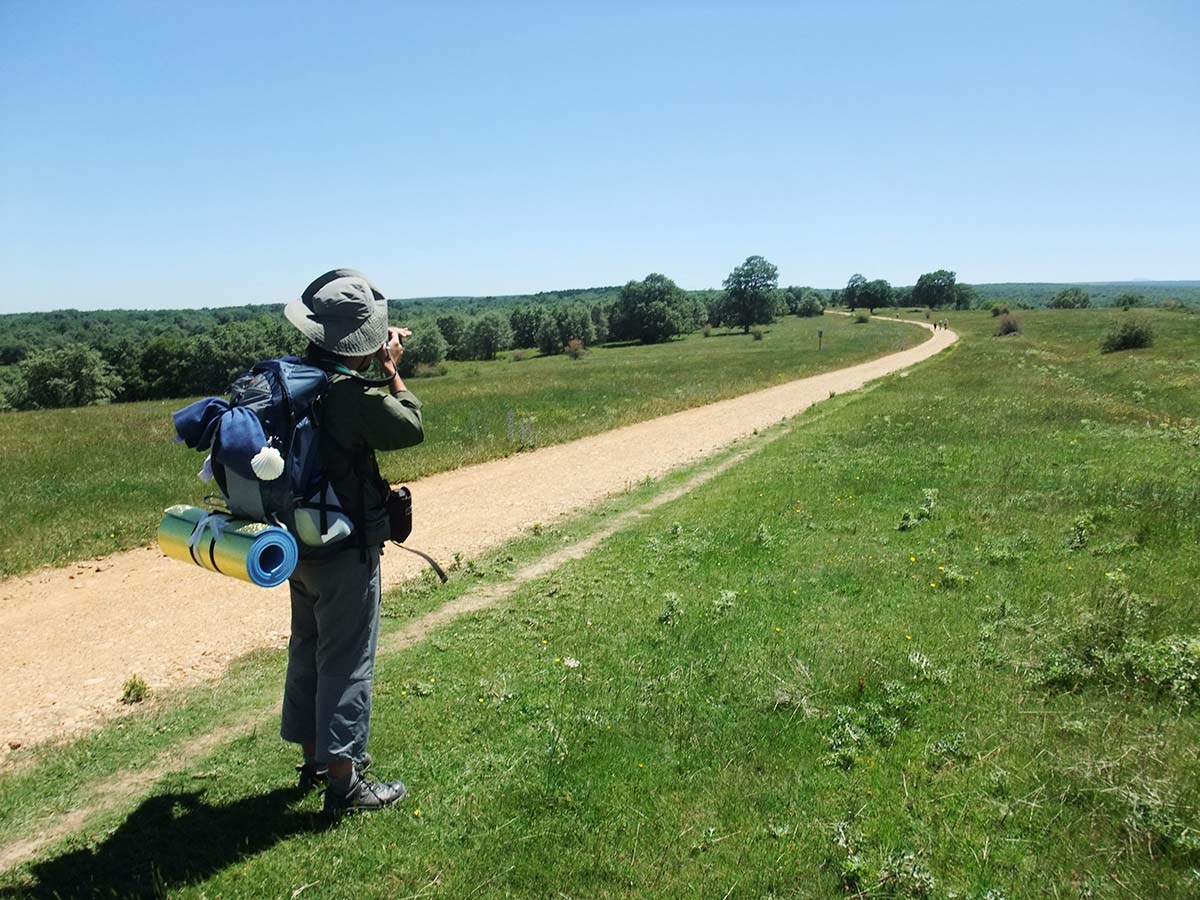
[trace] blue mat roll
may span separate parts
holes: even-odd
[[[248,522],[210,514],[206,509],[178,504],[166,510],[158,531],[158,541],[164,555],[267,588],[278,586],[288,579],[294,570],[299,558],[297,541],[286,529],[257,522]]]

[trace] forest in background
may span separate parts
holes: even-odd
[[[896,287],[855,274],[843,289],[778,288],[776,268],[761,257],[751,257],[718,289],[686,291],[661,274],[627,284],[516,295],[476,297],[460,296],[390,299],[391,320],[415,327],[406,359],[406,376],[434,376],[444,372],[443,360],[491,359],[505,350],[527,348],[544,354],[581,352],[590,346],[615,341],[657,342],[713,326],[741,327],[744,331],[784,314],[817,315],[829,304],[854,307],[1059,308],[1118,306],[1200,307],[1200,281],[1158,282],[965,284],[947,270],[924,274],[914,286]],[[0,411],[177,397],[224,391],[231,379],[257,360],[304,351],[304,339],[284,320],[282,302],[196,309],[60,311],[0,315]]]

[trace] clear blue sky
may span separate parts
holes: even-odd
[[[659,270],[689,288],[717,286],[732,267],[757,252],[779,265],[781,282],[837,287],[854,271],[905,285],[930,268],[948,267],[971,281],[1200,279],[1200,5],[1195,2],[947,3],[321,3],[0,1],[0,259],[5,279],[0,311],[76,307],[221,305],[286,300],[324,269],[346,265],[363,269],[390,296],[509,293],[619,283]]]

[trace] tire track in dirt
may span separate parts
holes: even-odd
[[[255,648],[285,645],[288,628],[287,588],[265,590],[167,559],[152,546],[58,569],[47,569],[0,583],[0,682],[0,766],[11,742],[26,746],[91,730],[124,711],[119,701],[123,681],[136,672],[154,689],[185,687],[220,675],[231,660]],[[570,442],[413,481],[416,521],[410,543],[446,561],[458,553],[467,559],[507,541],[533,526],[582,509],[618,491],[707,457],[736,440],[796,414],[833,393],[844,393],[937,354],[956,339],[954,332],[938,330],[923,344],[866,362]],[[418,558],[394,549],[384,556],[385,587],[418,573],[424,564]]]

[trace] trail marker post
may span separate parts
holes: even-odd
[[[818,351],[821,351],[822,347],[823,335],[823,329],[818,329]]]

